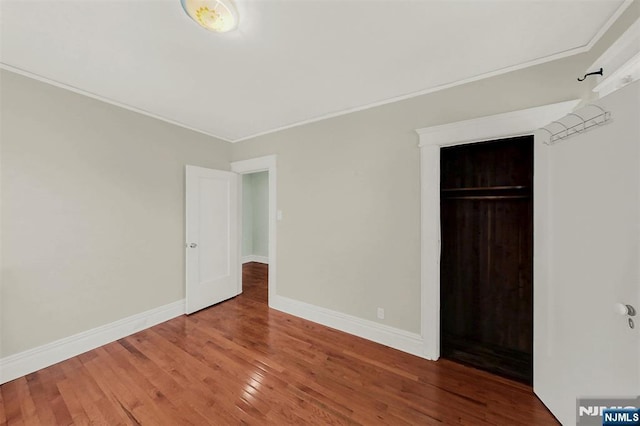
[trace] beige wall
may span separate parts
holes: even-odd
[[[269,172],[261,172],[253,174],[254,201],[253,206],[254,211],[253,216],[253,254],[258,256],[269,257],[269,222],[268,224],[269,214],[268,210],[269,204]]]
[[[248,174],[240,177],[242,181],[242,256],[244,257],[253,254],[253,202],[252,179],[250,174]]]
[[[269,176],[268,172],[259,172],[242,175],[243,187],[243,203],[242,207],[243,213],[243,241],[242,256],[254,256],[269,257],[268,230],[268,221],[269,217],[268,206],[269,202],[268,198],[269,194],[268,184]]]
[[[418,139],[414,129],[590,96],[590,85],[576,81],[612,41],[638,17],[637,1],[597,45],[588,53],[442,91],[270,134],[234,144],[233,161],[277,153],[278,174],[277,203],[284,216],[277,229],[278,291],[280,295],[413,332],[420,332],[420,211]],[[385,308],[385,320],[376,319],[376,307]]]
[[[2,257],[1,356],[6,356],[184,298],[184,165],[189,164],[228,170],[231,145],[224,142],[2,70],[1,76],[1,229]]]
[[[419,230],[419,163],[416,128],[589,96],[589,85],[574,80],[640,14],[637,0],[590,53],[352,114],[294,128],[233,145],[1,70],[0,74],[0,144],[1,212],[0,246],[2,250],[0,358],[184,298],[183,209],[184,164],[229,169],[229,161],[278,154],[278,205],[285,217],[278,225],[278,292],[282,295],[374,321],[377,306],[386,309],[385,324],[414,332],[419,332]]]

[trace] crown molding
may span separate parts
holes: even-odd
[[[64,83],[0,62],[0,68],[62,88],[144,115],[190,130],[230,143],[240,142],[277,132],[356,112],[361,111],[412,98],[437,92],[465,84],[489,78],[582,53],[589,51],[601,38],[612,25],[633,2],[633,0],[625,0],[606,22],[585,45],[551,55],[545,56],[510,66],[432,87],[388,98],[351,108],[341,110],[294,122],[263,131],[236,138],[226,138],[198,128],[156,114]]]
[[[78,94],[94,99],[140,114],[189,130],[215,138],[228,143],[232,142],[231,140],[202,130],[174,120],[153,113],[94,93],[40,75],[2,62],[0,62],[0,68],[13,73],[39,81],[59,88],[65,89]]]

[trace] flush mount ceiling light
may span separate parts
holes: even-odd
[[[238,15],[233,3],[229,0],[181,0],[182,6],[189,16],[200,25],[208,30],[218,32],[227,32],[236,28],[238,21]]]

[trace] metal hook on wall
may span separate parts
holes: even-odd
[[[577,78],[578,81],[583,81],[589,76],[594,75],[598,75],[603,76],[603,68],[601,68],[597,71],[588,73],[583,76],[583,78]]]

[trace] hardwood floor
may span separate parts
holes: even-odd
[[[0,423],[11,425],[63,425],[74,424],[126,425],[238,424],[273,425],[294,424],[393,424],[468,424],[531,425],[558,424],[527,386],[445,360],[431,362],[316,324],[267,308],[266,265],[246,264],[244,271],[244,293],[236,298],[189,316],[182,316],[11,382],[0,386]]]

